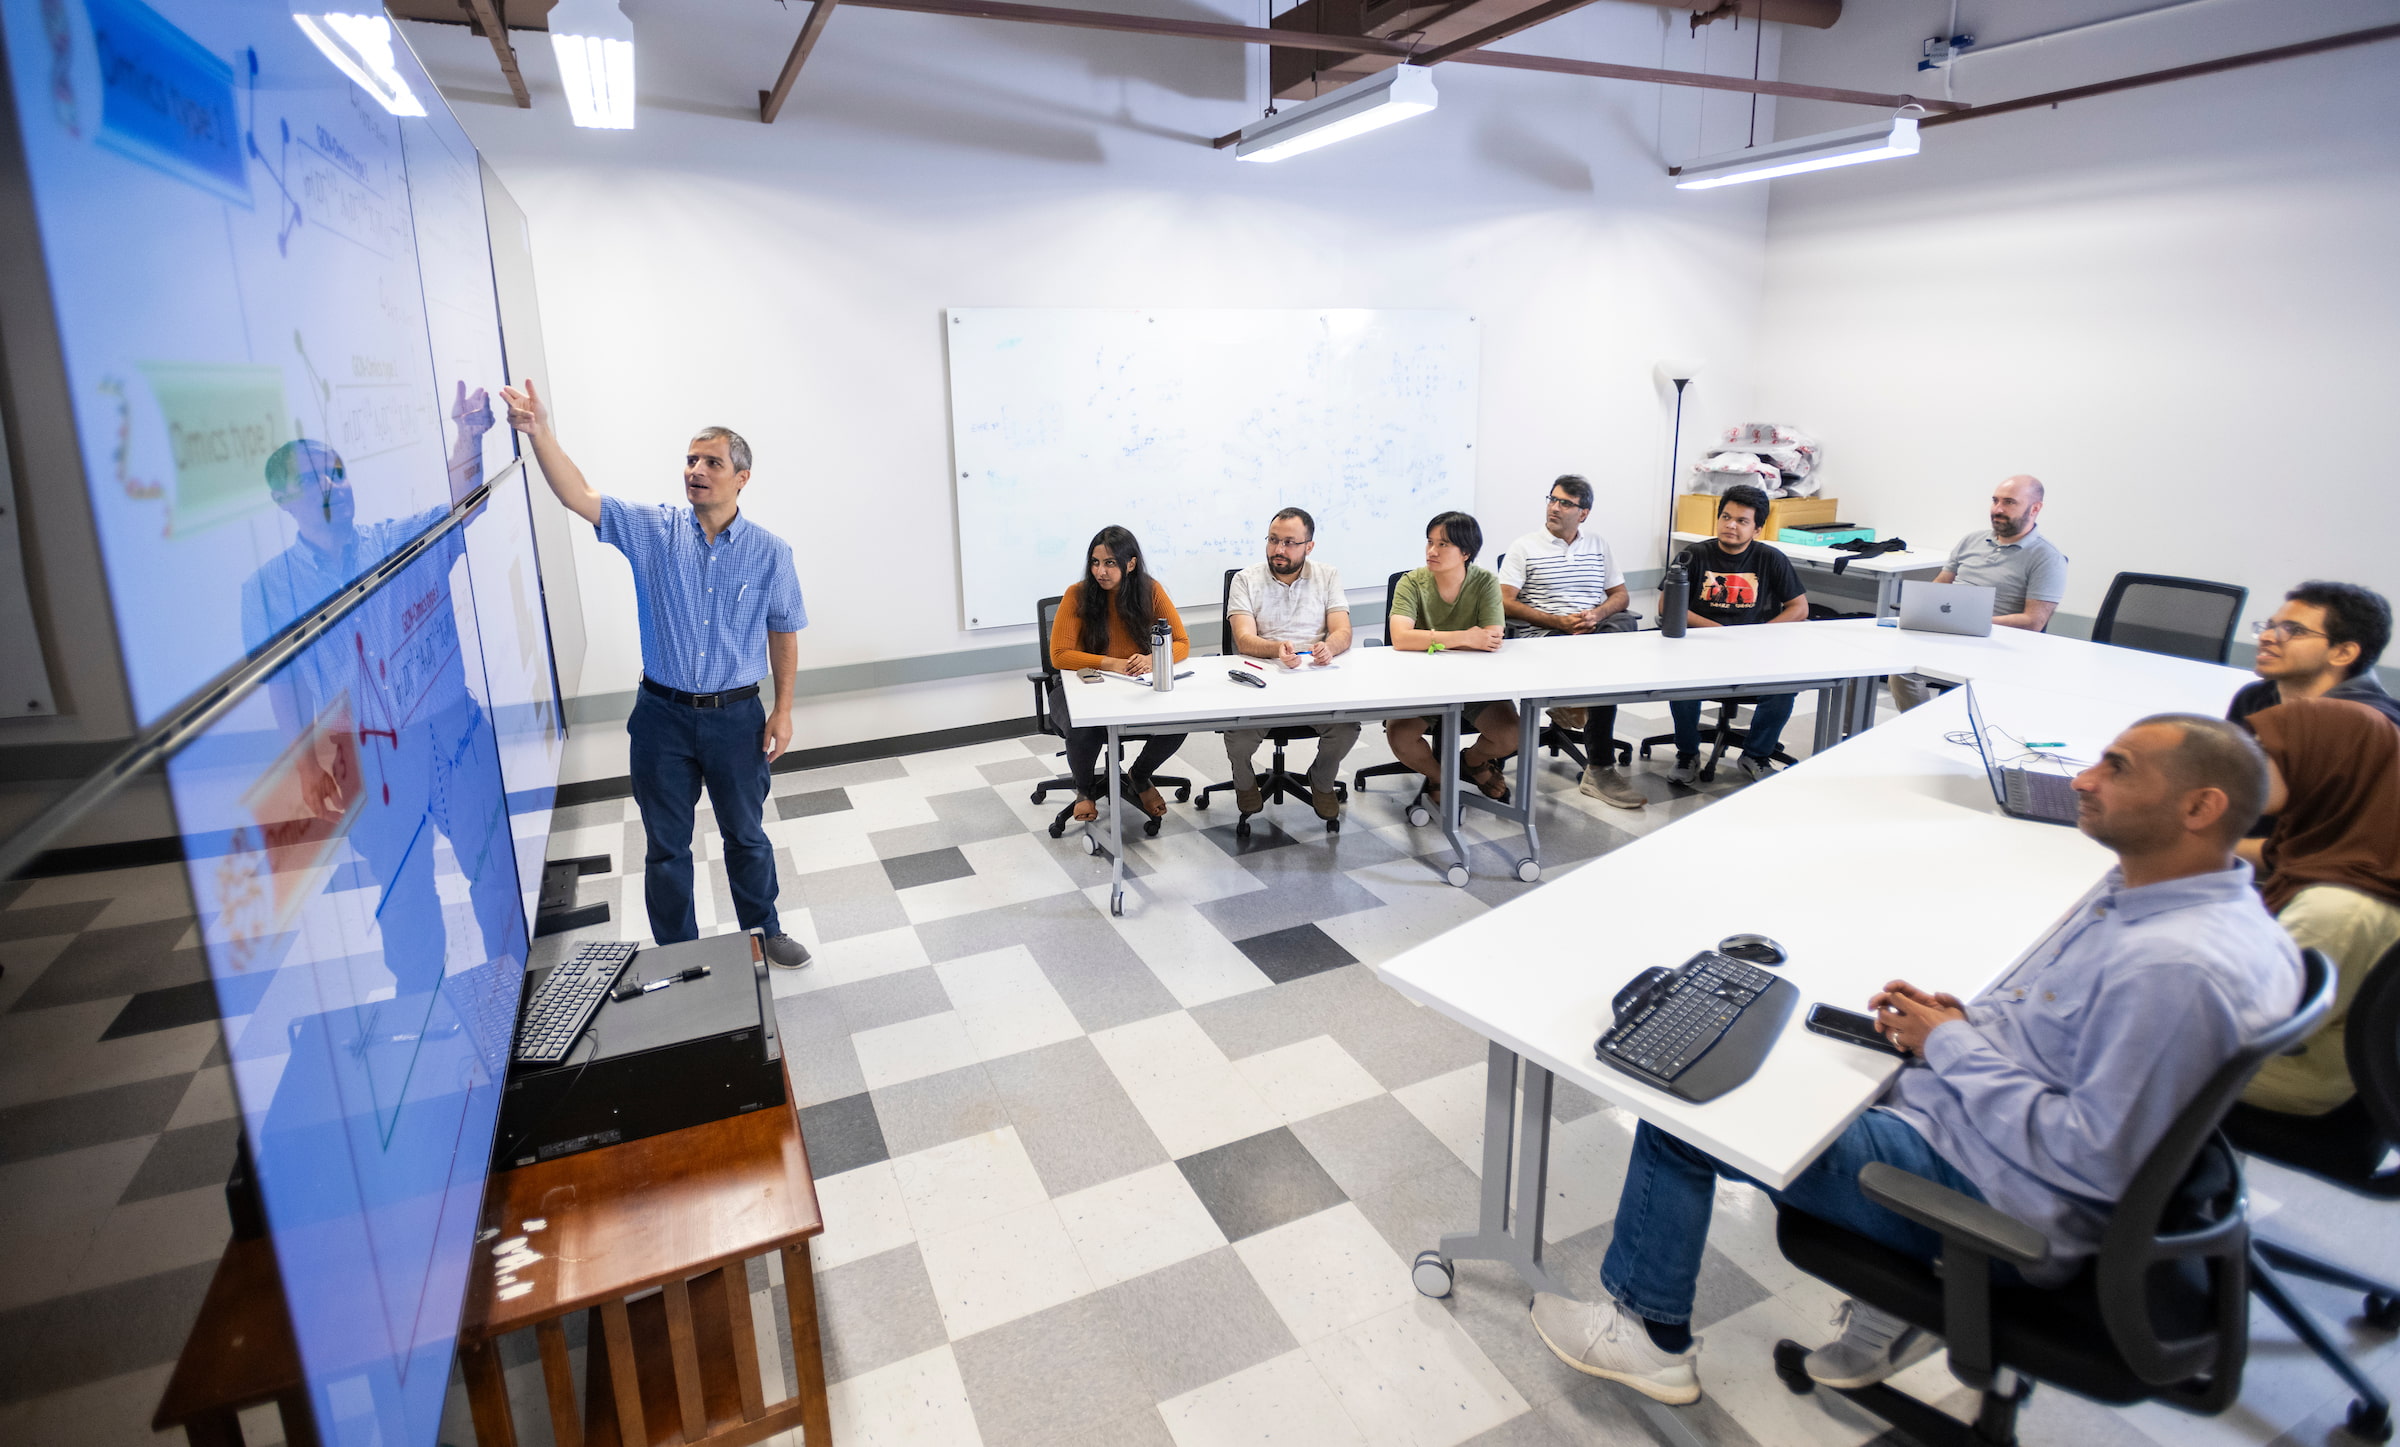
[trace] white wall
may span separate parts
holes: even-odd
[[[1979,525],[1990,483],[2030,471],[2051,488],[2045,524],[2074,561],[2065,613],[2091,616],[2118,570],[2184,574],[2247,584],[2257,619],[2302,577],[2348,578],[2400,595],[2390,535],[2395,497],[2390,444],[2400,349],[2400,43],[2387,43],[1927,130],[1920,157],[1774,182],[1758,398],[1763,410],[1823,434],[1828,482],[1846,517],[1938,547]],[[1958,66],[1958,98],[1989,103],[2400,20],[2393,0],[2218,0]],[[1949,0],[1852,0],[1839,28],[1787,36],[1784,79],[1938,95],[1940,82],[1913,69],[1922,39],[1946,32]],[[1960,27],[1988,44],[2138,7],[2117,0],[1967,1]],[[1785,136],[1856,124],[1856,112],[1787,102]]]
[[[1750,117],[1747,97],[1446,66],[1436,114],[1279,166],[1240,165],[1205,142],[1257,115],[1262,65],[1235,46],[849,9],[838,10],[777,126],[758,125],[754,104],[798,30],[801,7],[625,0],[640,37],[641,121],[632,134],[571,129],[540,36],[518,37],[535,109],[508,106],[485,43],[459,28],[409,25],[409,37],[530,219],[562,439],[601,488],[632,498],[674,498],[681,445],[694,427],[719,421],[745,433],[759,457],[745,510],[793,543],[813,620],[801,643],[803,669],[1029,642],[1028,630],[966,632],[959,613],[941,312],[945,306],[1434,307],[1472,309],[1483,322],[1480,514],[1495,545],[1538,523],[1540,492],[1559,471],[1586,472],[1601,492],[1596,522],[1636,566],[1654,566],[1662,534],[1667,410],[1649,369],[1661,355],[1703,353],[1712,365],[1687,417],[1686,437],[1747,415],[1767,197],[1756,190],[1674,192],[1661,162],[1742,143]],[[1757,32],[1713,25],[1692,39],[1680,14],[1606,0],[1511,43],[1524,50],[1749,74]],[[1008,674],[811,699],[799,713],[797,748],[1023,715],[1026,685]],[[586,691],[630,689],[639,665],[626,566],[586,536],[579,560],[591,634]],[[613,728],[584,730],[571,777],[622,772]],[[1334,517],[1320,520],[1324,557],[1361,578],[1415,559],[1348,557]],[[1213,595],[1212,580],[1167,579],[1184,599]],[[1160,6],[1259,24],[1259,13]],[[1770,27],[1761,68],[1774,76],[1777,37]]]

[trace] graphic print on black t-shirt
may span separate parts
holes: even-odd
[[[1730,573],[1710,571],[1703,574],[1698,595],[1701,602],[1715,607],[1733,609],[1747,609],[1755,606],[1759,596],[1757,574],[1749,572]]]
[[[1738,554],[1730,554],[1712,540],[1692,545],[1684,555],[1684,567],[1692,585],[1690,611],[1719,625],[1736,626],[1767,622],[1804,591],[1789,560],[1779,551],[1756,542]]]

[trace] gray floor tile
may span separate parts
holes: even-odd
[[[221,1013],[231,1018],[251,1013],[273,977],[269,972],[232,977],[222,982],[202,981],[142,992],[131,997],[99,1038],[111,1040],[216,1020]]]
[[[893,1153],[885,1137],[880,1116],[870,1095],[863,1091],[806,1106],[801,1111],[802,1138],[808,1153],[813,1177],[821,1179],[887,1159]]]
[[[1571,1392],[1546,1402],[1538,1412],[1569,1443],[1654,1443],[1662,1439],[1649,1425],[1630,1388],[1578,1375],[1579,1385]],[[1759,1447],[1758,1439],[1733,1418],[1716,1399],[1705,1395],[1698,1402],[1686,1407],[1663,1409],[1674,1413],[1698,1439],[1715,1447]]]
[[[1180,1159],[1177,1164],[1230,1243],[1342,1203],[1346,1197],[1333,1179],[1288,1128],[1280,1128]]]
[[[1552,1119],[1563,1123],[1580,1119],[1597,1111],[1601,1105],[1600,1099],[1570,1081],[1554,1077],[1551,1110]]]
[[[1589,1440],[1612,1442],[1619,1440],[1615,1437],[1585,1438],[1564,1436],[1541,1413],[1530,1410],[1469,1440],[1461,1447],[1573,1447],[1573,1443]]]
[[[214,1260],[0,1313],[0,1406],[173,1361],[180,1351],[217,1264]]]
[[[891,1154],[898,1156],[1007,1126],[1011,1118],[982,1065],[978,1064],[872,1090],[875,1111]]]
[[[928,796],[926,801],[951,836],[945,842],[957,845],[1016,835],[1023,832],[1024,824],[995,789],[984,788]]]
[[[187,1073],[0,1109],[0,1164],[161,1132],[174,1112],[191,1080]]]
[[[1276,886],[1202,902],[1196,906],[1198,912],[1230,940],[1238,941],[1257,935],[1383,906],[1382,899],[1340,872],[1290,871],[1278,877]]]
[[[1395,1098],[1385,1094],[1300,1121],[1290,1129],[1347,1195],[1354,1199],[1457,1164],[1456,1156]]]
[[[902,927],[909,922],[890,880],[880,864],[862,864],[804,874],[794,872],[788,850],[780,852],[783,877],[791,886],[790,903],[809,910],[820,940],[828,942]]]
[[[827,1379],[838,1382],[940,1346],[946,1339],[944,1324],[916,1243],[912,1242],[881,1253],[815,1273]]]
[[[775,1002],[779,1034],[797,1105],[804,1107],[863,1093],[866,1087],[842,1012],[822,998],[824,991],[779,998]]]
[[[893,757],[861,761],[806,770],[796,770],[777,776],[788,781],[795,789],[811,791],[873,783],[907,777],[907,771],[901,759]]]
[[[199,950],[175,948],[192,927],[187,917],[84,932],[74,939],[12,1007],[12,1014],[58,1005],[81,1003],[208,980],[205,958]]]
[[[1205,817],[1213,820],[1221,810],[1225,815],[1224,821],[1203,826],[1197,831],[1232,859],[1243,860],[1252,859],[1298,843],[1298,836],[1282,828],[1275,820],[1264,815],[1254,818],[1246,835],[1238,831],[1231,795],[1219,795],[1212,798],[1212,807]]]
[[[644,871],[647,849],[647,835],[639,816],[629,814],[622,828],[622,838],[616,858],[612,861],[619,876],[638,876]]]
[[[1696,1288],[1692,1329],[1704,1332],[1709,1326],[1769,1298],[1768,1290],[1713,1246],[1705,1249]],[[1545,1262],[1578,1296],[1589,1297],[1599,1292],[1601,1267],[1613,1235],[1613,1223],[1606,1223],[1546,1247]]]
[[[1228,1245],[1107,1288],[1101,1296],[1115,1314],[1121,1338],[1157,1401],[1164,1401],[1293,1349],[1297,1343],[1236,1253]]]
[[[976,871],[959,848],[946,846],[894,857],[883,857],[881,864],[894,889],[898,890],[970,876]]]
[[[1239,861],[1244,869],[1272,885],[1289,876],[1312,874],[1322,875],[1383,865],[1401,857],[1404,852],[1368,828],[1347,828],[1331,834],[1325,833],[1312,814],[1296,817],[1291,821],[1293,838],[1300,847],[1291,850],[1245,856]]]
[[[1158,1409],[1152,1407],[1078,1433],[1069,1434],[1052,1439],[1052,1447],[1177,1447]]]
[[[845,790],[837,787],[784,794],[774,798],[776,819],[791,820],[849,811],[854,807]]]
[[[213,1184],[222,1184],[231,1172],[241,1134],[241,1119],[234,1117],[162,1133],[120,1198],[120,1204],[154,1198]]]
[[[554,834],[620,824],[626,817],[631,801],[624,796],[559,807],[552,814],[551,828]]]
[[[839,1011],[850,1032],[857,1033],[945,1011],[952,1005],[933,968],[925,967],[834,986],[810,993],[826,1005]]]
[[[1153,1399],[1121,1336],[1115,1314],[1095,1296],[1085,1296],[955,1342],[954,1353],[986,1447],[1044,1444],[1094,1430],[1152,1407]]]
[[[1355,957],[1312,922],[1245,938],[1236,942],[1241,952],[1269,978],[1279,984],[1357,963]]]
[[[0,911],[0,940],[16,940],[50,936],[79,934],[111,903],[107,898],[28,908],[10,908]]]
[[[1063,894],[921,924],[916,929],[934,963],[1020,944],[1029,949],[1084,1030],[1096,1031],[1174,1011],[1180,1005],[1091,902],[1080,893]]]
[[[1419,1252],[1438,1247],[1442,1236],[1476,1230],[1479,1216],[1479,1182],[1476,1175],[1453,1157],[1447,1166],[1396,1181],[1374,1192],[1352,1198],[1362,1214],[1401,1258],[1412,1261]]]
[[[1374,1005],[1373,994],[1391,994],[1363,965],[1309,976],[1268,990],[1253,991],[1192,1007],[1190,1014],[1230,1058],[1239,1059],[1332,1032],[1336,1023]]]
[[[1170,1158],[1088,1039],[1079,1038],[994,1060],[983,1067],[1047,1191],[1055,1198],[1166,1162]]]
[[[1002,786],[1049,777],[1052,771],[1043,761],[1029,757],[1021,760],[1012,760],[976,766],[978,770],[993,786]]]

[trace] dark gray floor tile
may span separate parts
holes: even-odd
[[[100,899],[26,908],[8,908],[0,911],[0,940],[14,940],[81,933],[109,904],[109,899]]]
[[[824,991],[777,998],[775,1006],[783,1051],[797,1105],[805,1107],[865,1092],[864,1078],[851,1043],[851,1031],[840,1009],[824,999]]]
[[[861,864],[803,874],[794,872],[788,850],[782,852],[782,878],[791,885],[790,901],[809,910],[820,940],[828,942],[898,928],[909,922],[888,875],[879,864]]]
[[[1005,1127],[1011,1118],[987,1075],[985,1067],[978,1064],[873,1090],[871,1094],[885,1142],[893,1156],[907,1155],[926,1148]]]
[[[205,957],[198,949],[177,949],[177,945],[193,926],[187,917],[105,929],[88,930],[76,937],[14,1004],[12,1013],[59,1005],[81,1003],[207,980]]]
[[[1277,985],[1356,963],[1356,957],[1311,922],[1235,941],[1242,953]]]
[[[1342,1203],[1346,1198],[1339,1186],[1288,1128],[1280,1128],[1180,1159],[1177,1164],[1230,1243]]]
[[[190,1073],[180,1074],[0,1109],[0,1164],[162,1132],[190,1084]]]
[[[839,1011],[852,1033],[864,1031],[949,1010],[952,1005],[935,971],[928,966],[834,986],[811,993]]]
[[[845,790],[839,787],[780,795],[773,800],[778,820],[792,820],[849,811],[854,807]]]
[[[1287,831],[1272,819],[1262,815],[1254,818],[1246,836],[1237,831],[1233,797],[1228,793],[1213,796],[1208,817],[1213,818],[1221,810],[1225,812],[1224,822],[1199,829],[1200,834],[1231,858],[1246,859],[1298,844],[1297,836]]]
[[[1165,1162],[1170,1158],[1088,1038],[1080,1038],[1006,1056],[983,1066],[1048,1194],[1061,1196]]]
[[[223,1017],[236,1018],[250,1014],[274,977],[271,971],[230,977],[220,982],[203,981],[142,992],[131,997],[99,1038],[107,1040],[170,1029]]]
[[[551,827],[554,834],[619,824],[625,819],[627,802],[623,796],[558,807],[553,813]]]
[[[1539,1413],[1568,1442],[1659,1443],[1661,1436],[1646,1423],[1645,1412],[1629,1388],[1579,1375],[1575,1389],[1540,1406]],[[1700,1401],[1685,1407],[1658,1409],[1672,1412],[1697,1439],[1717,1447],[1759,1447],[1758,1440],[1713,1398],[1704,1394]]]
[[[1279,876],[1275,887],[1241,893],[1199,903],[1196,910],[1230,940],[1239,941],[1254,936],[1347,914],[1384,907],[1382,899],[1341,872],[1295,871]]]
[[[0,1313],[0,1406],[173,1361],[182,1348],[217,1263],[213,1260]]]
[[[869,1094],[863,1092],[807,1106],[800,1111],[801,1129],[813,1176],[820,1179],[888,1159],[892,1153],[883,1134],[880,1119]]]
[[[940,1311],[916,1243],[911,1242],[884,1252],[815,1273],[827,1380],[843,1381],[941,1345],[947,1339]]]
[[[977,766],[977,771],[994,786],[1006,786],[1051,776],[1052,771],[1043,761],[1029,757]]]
[[[231,1172],[242,1127],[238,1117],[168,1131],[161,1135],[120,1197],[121,1204],[159,1197],[214,1184],[222,1184]]]
[[[1274,886],[1285,879],[1296,875],[1325,874],[1379,866],[1403,857],[1405,852],[1368,828],[1347,828],[1330,834],[1323,832],[1311,814],[1292,819],[1291,824],[1298,848],[1243,857],[1239,862],[1245,870]]]
[[[955,1342],[953,1350],[986,1447],[1031,1447],[1086,1433],[1154,1407],[1145,1382],[1123,1339],[1114,1313],[1095,1296],[1084,1296]]]
[[[1293,1349],[1297,1343],[1236,1253],[1228,1245],[1107,1288],[1100,1295],[1115,1314],[1122,1339],[1156,1400],[1165,1401]]]
[[[1382,1095],[1302,1120],[1289,1128],[1348,1196],[1354,1199],[1457,1164],[1457,1157],[1393,1096]]]
[[[881,864],[893,888],[898,890],[970,876],[976,871],[957,846],[948,846],[882,860]]]

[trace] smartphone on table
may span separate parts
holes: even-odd
[[[1872,1018],[1864,1014],[1819,1003],[1810,1009],[1805,1022],[1808,1030],[1864,1048],[1900,1058],[1907,1058],[1907,1053],[1892,1044],[1878,1031]]]

